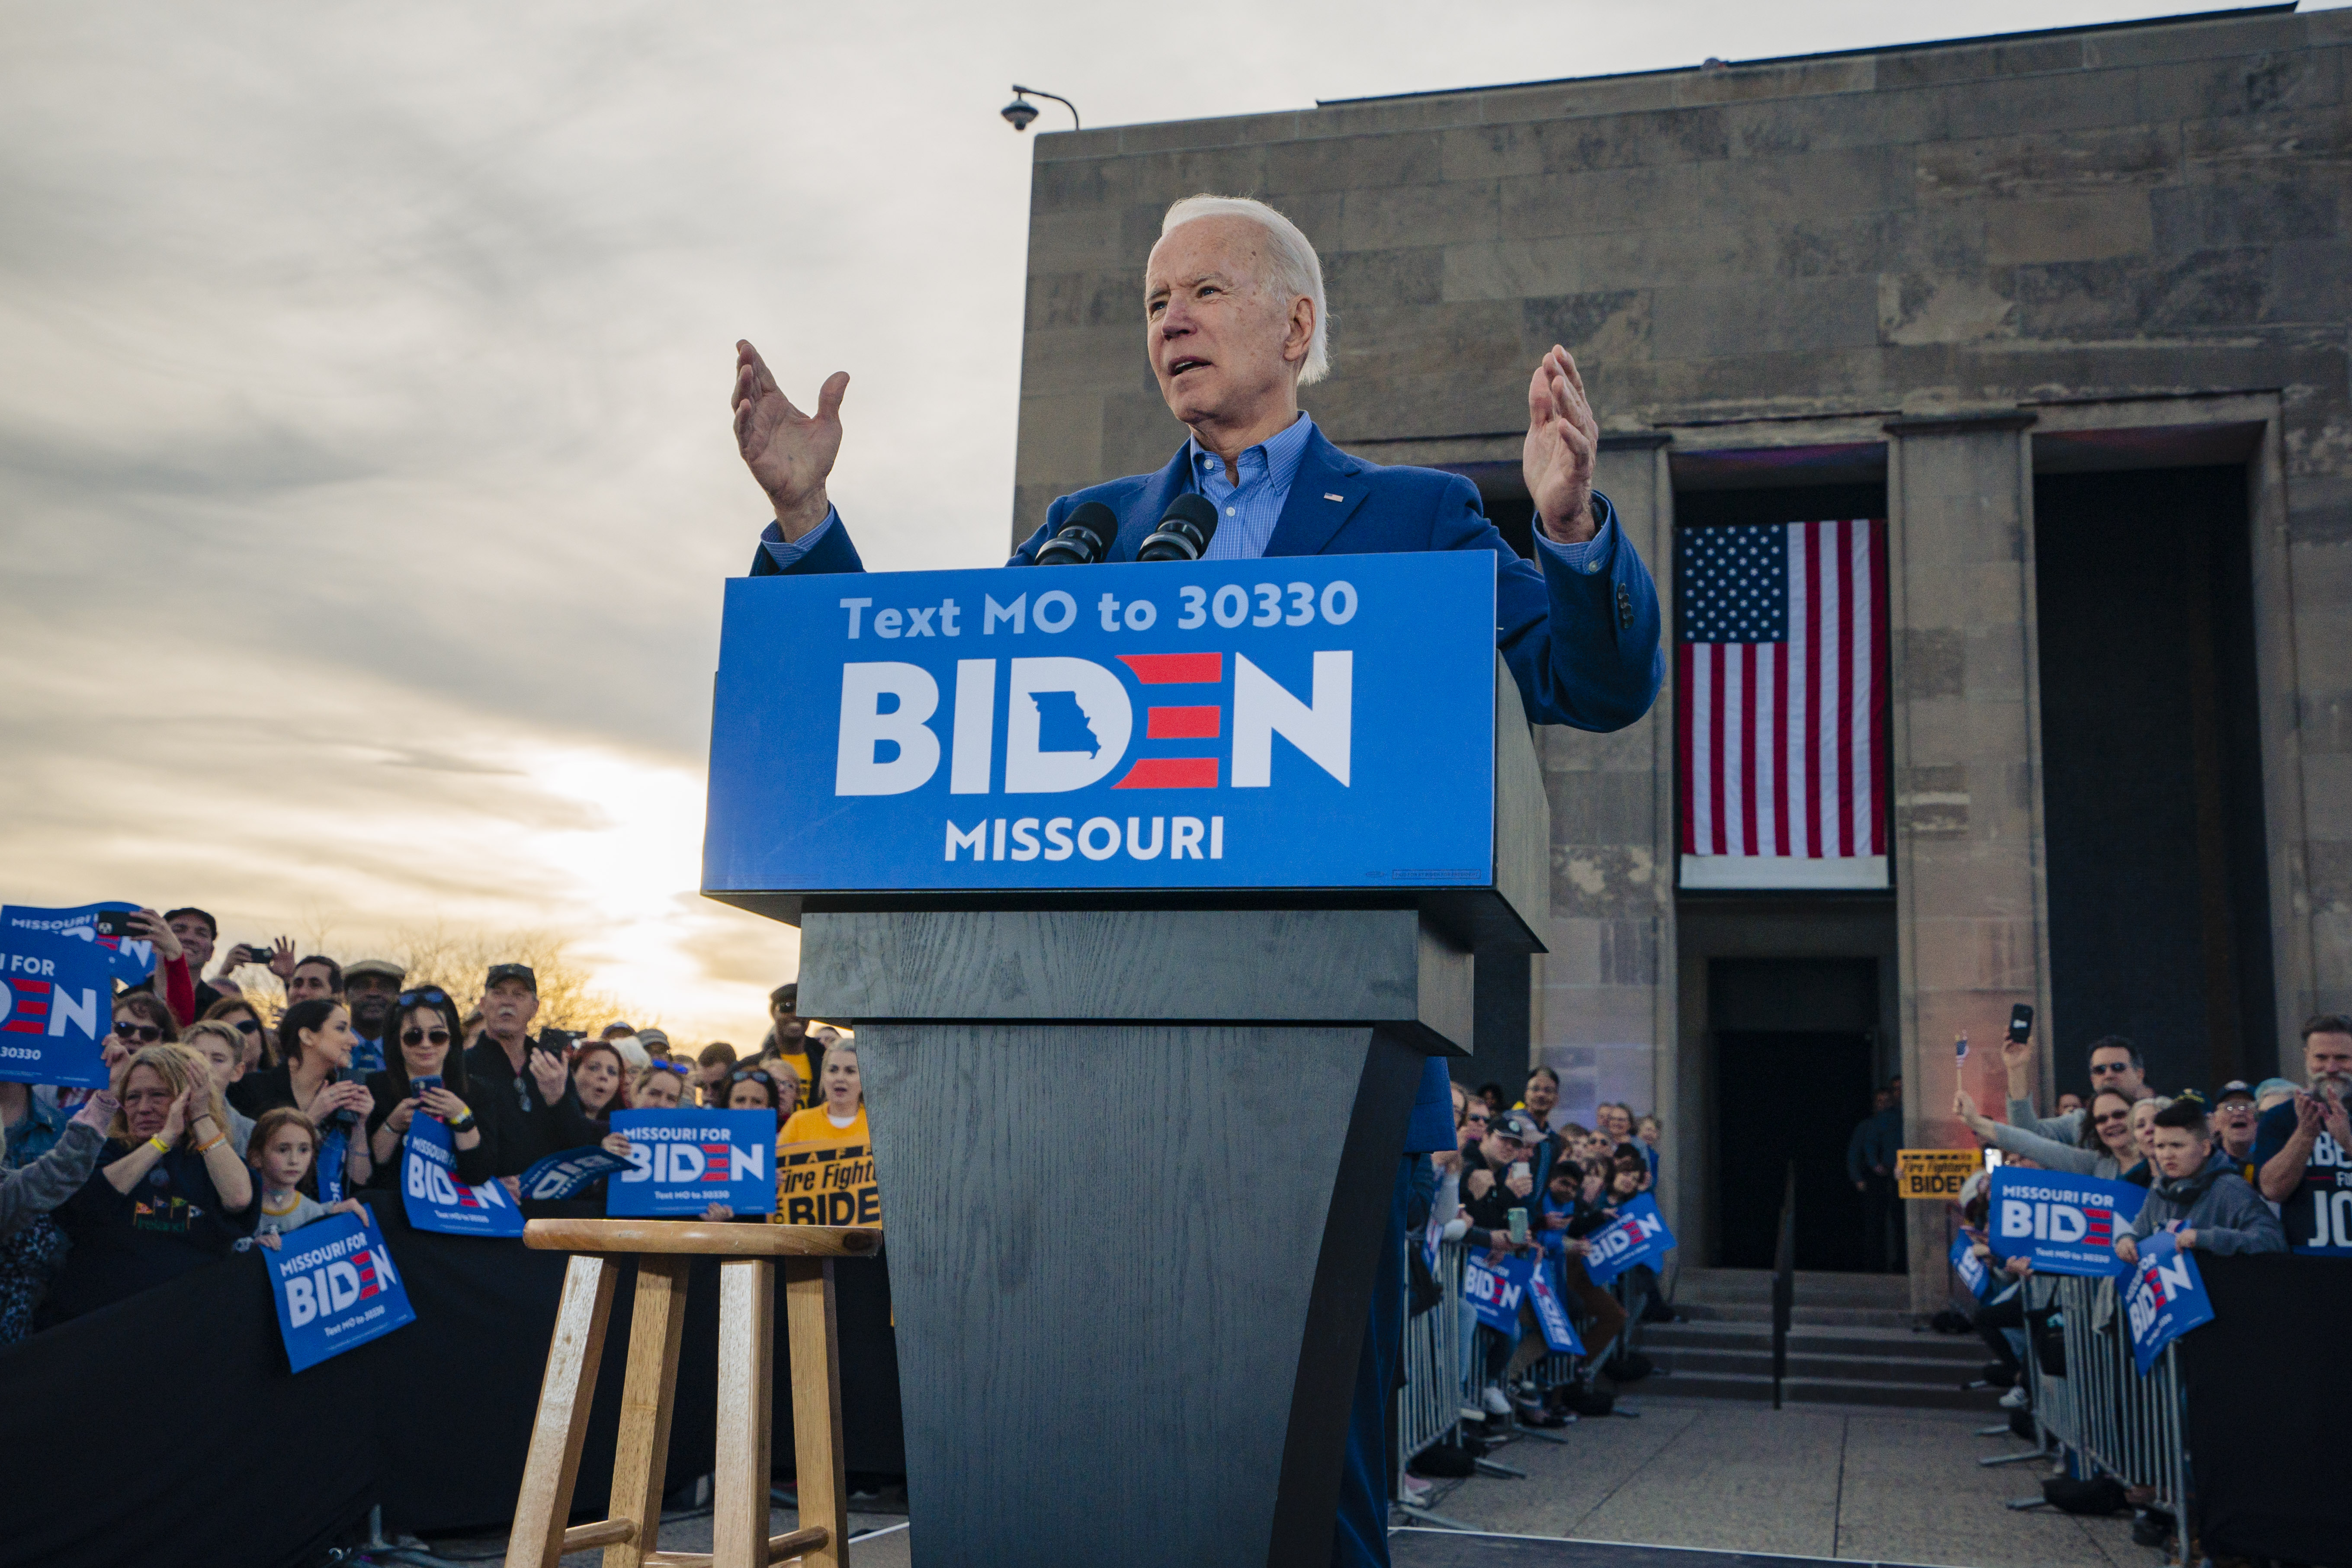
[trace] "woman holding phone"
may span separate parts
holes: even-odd
[[[370,1151],[378,1171],[377,1187],[397,1189],[403,1144],[419,1111],[448,1127],[458,1178],[477,1187],[494,1180],[495,1154],[486,1123],[478,1120],[469,1103],[463,1052],[454,1047],[459,1037],[459,1016],[453,1000],[440,987],[420,987],[398,995],[387,1028],[387,1067],[366,1079],[373,1104],[367,1124]]]
[[[232,1086],[228,1097],[246,1115],[257,1119],[266,1110],[284,1106],[301,1110],[323,1133],[339,1125],[349,1133],[345,1180],[352,1188],[367,1185],[374,1172],[368,1141],[358,1130],[358,1122],[373,1107],[373,1098],[351,1065],[357,1040],[350,1026],[349,1013],[342,1004],[323,996],[294,1004],[280,1016],[277,1037],[284,1058],[280,1064],[244,1077]]]

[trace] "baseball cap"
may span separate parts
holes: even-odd
[[[345,982],[364,975],[374,975],[389,978],[396,987],[404,981],[406,971],[403,965],[385,958],[366,958],[346,964],[343,969]]]
[[[2253,1089],[2242,1080],[2232,1080],[2221,1086],[2215,1095],[2213,1103],[2217,1106],[2234,1098],[2243,1098],[2251,1101],[2258,1098]]]
[[[491,965],[488,971],[484,986],[485,992],[504,981],[513,980],[524,984],[533,994],[537,994],[537,983],[534,971],[528,965],[517,963],[505,963]]]
[[[636,1032],[636,1037],[647,1047],[657,1046],[667,1049],[671,1046],[670,1038],[664,1030],[656,1028],[647,1028]]]
[[[1543,1134],[1533,1118],[1522,1111],[1517,1110],[1506,1112],[1492,1124],[1491,1131],[1500,1135],[1523,1143],[1532,1144],[1542,1141]]]

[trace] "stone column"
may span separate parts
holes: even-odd
[[[1676,1037],[1672,960],[1674,729],[1671,679],[1649,716],[1623,731],[1601,735],[1553,725],[1541,733],[1553,837],[1550,951],[1538,961],[1537,1057],[1561,1073],[1563,1102],[1579,1115],[1598,1100],[1622,1100],[1664,1119],[1668,1174],[1660,1185],[1671,1225],[1684,1228],[1676,1205],[1696,1190],[1696,1132],[1678,1105],[1673,1045]],[[1605,433],[1595,479],[1617,509],[1620,523],[1670,603],[1671,494],[1662,432]]]
[[[1890,604],[1901,1037],[1906,1146],[1972,1146],[1951,1112],[1955,1090],[1963,1081],[1982,1101],[2003,1083],[1998,1047],[2012,1003],[2036,1004],[2047,1037],[2045,903],[2042,851],[2028,427],[2031,413],[2004,412],[1915,416],[1890,420]],[[1933,1311],[1948,1297],[1948,1226],[1940,1205],[1907,1205],[1913,1310]],[[1966,1064],[1957,1062],[1952,1042],[1964,1031],[1972,1044]]]

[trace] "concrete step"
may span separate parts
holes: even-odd
[[[1895,1407],[1961,1409],[2000,1415],[1997,1390],[1963,1391],[1951,1382],[1792,1376],[1783,1383],[1783,1402],[1854,1405]],[[1768,1366],[1762,1373],[1676,1373],[1626,1386],[1629,1392],[1765,1402],[1770,1401],[1772,1387]]]
[[[1908,1331],[1916,1321],[1916,1315],[1906,1309],[1800,1305],[1792,1310],[1792,1321],[1818,1325]],[[1772,1315],[1769,1302],[1723,1301],[1686,1298],[1678,1292],[1673,1306],[1678,1316],[1695,1321],[1770,1324]]]
[[[1859,1274],[1800,1271],[1794,1277],[1794,1302],[1801,1307],[1810,1306],[1909,1311],[1910,1296],[1908,1276],[1898,1274]],[[1684,1268],[1674,1290],[1677,1303],[1686,1300],[1722,1303],[1770,1303],[1773,1275],[1770,1270]]]
[[[1936,1335],[1915,1329],[1909,1312],[1881,1308],[1811,1306],[1796,1308],[1789,1336],[1789,1376],[1783,1386],[1784,1401],[1979,1410],[1993,1408],[1998,1391],[1965,1389],[1990,1356],[1973,1337]],[[1659,1385],[1680,1395],[1748,1400],[1770,1398],[1772,1331],[1769,1304],[1736,1300],[1677,1302],[1686,1321],[1644,1326],[1640,1346],[1665,1376]]]
[[[1965,1368],[1979,1367],[1990,1356],[1985,1347],[1972,1337],[1952,1337],[1877,1328],[1824,1328],[1792,1326],[1790,1337],[1790,1353],[1843,1356],[1900,1364]],[[1771,1340],[1769,1325],[1693,1323],[1645,1326],[1642,1342],[1644,1348],[1691,1349],[1769,1356]]]
[[[1906,1362],[1868,1355],[1858,1356],[1802,1351],[1791,1343],[1788,1370],[1791,1377],[1822,1378],[1959,1389],[1975,1379],[1982,1362],[1956,1364],[1924,1361]],[[1670,1349],[1646,1346],[1643,1351],[1679,1382],[1688,1375],[1770,1375],[1769,1350],[1760,1355],[1748,1351],[1676,1346]]]

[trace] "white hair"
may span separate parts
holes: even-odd
[[[1303,296],[1312,300],[1316,321],[1298,380],[1301,386],[1319,382],[1328,372],[1328,337],[1329,318],[1321,267],[1313,245],[1295,223],[1271,205],[1255,199],[1202,194],[1174,202],[1163,216],[1162,237],[1187,222],[1220,216],[1242,217],[1258,225],[1266,236],[1276,277],[1268,280],[1291,299]]]

